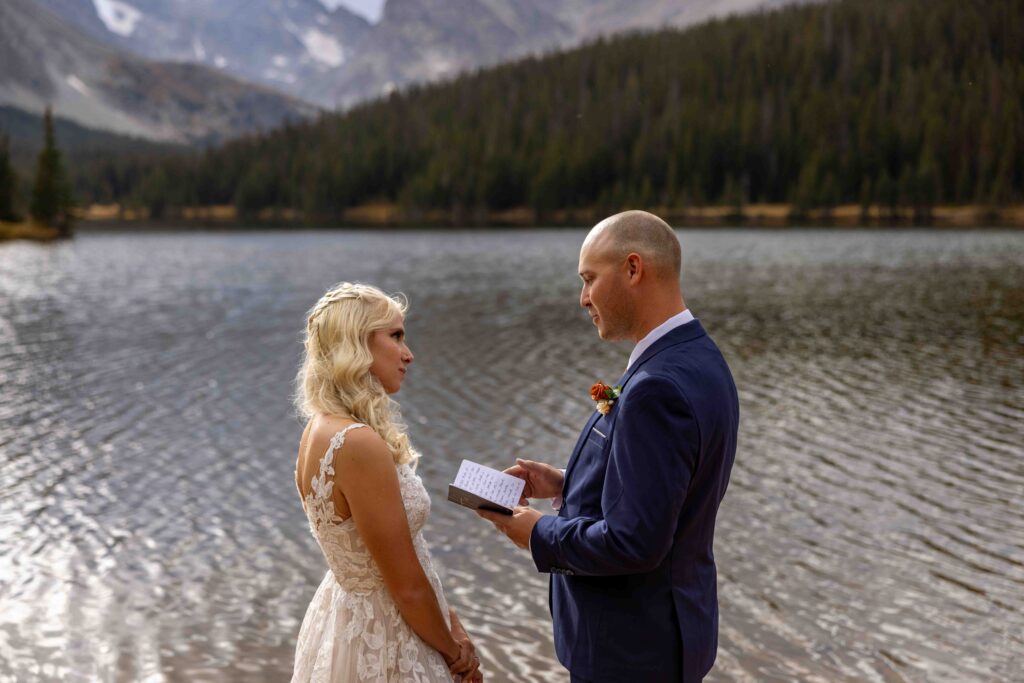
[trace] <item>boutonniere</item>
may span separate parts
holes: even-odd
[[[596,403],[596,410],[603,415],[607,415],[613,405],[620,395],[623,387],[620,385],[613,387],[603,383],[599,382],[592,385],[590,392],[591,397]]]

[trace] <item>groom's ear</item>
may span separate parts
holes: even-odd
[[[631,281],[636,281],[643,275],[644,265],[641,256],[633,251],[626,258],[626,263],[627,273]]]

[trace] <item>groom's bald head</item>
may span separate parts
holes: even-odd
[[[579,271],[582,282],[580,305],[589,312],[602,339],[631,339],[637,342],[651,329],[685,308],[679,283],[681,254],[679,242],[671,228],[662,219],[643,211],[633,210],[617,214],[600,222],[588,234],[580,250]]]
[[[630,210],[612,216],[598,223],[586,237],[581,250],[599,253],[601,257],[618,261],[633,253],[639,254],[652,276],[660,280],[664,279],[678,282],[681,269],[681,248],[677,237],[669,225],[657,216],[641,210]]]

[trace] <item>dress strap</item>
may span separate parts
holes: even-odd
[[[321,460],[321,469],[326,464],[331,465],[333,461],[334,452],[343,446],[347,433],[352,430],[357,428],[366,427],[366,425],[361,423],[353,423],[336,433],[332,438],[328,449]]]
[[[333,491],[333,478],[335,471],[333,465],[333,459],[335,452],[343,446],[347,434],[350,430],[368,426],[361,423],[354,423],[337,432],[331,439],[330,444],[325,454],[320,461],[319,474],[311,481],[311,487],[316,497],[330,499]],[[332,477],[328,482],[328,476]]]

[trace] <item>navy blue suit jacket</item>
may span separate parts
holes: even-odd
[[[723,355],[696,319],[672,330],[649,347],[618,382],[625,388],[606,416],[595,412],[580,435],[566,469],[562,505],[557,516],[544,515],[532,531],[530,547],[538,571],[551,573],[550,599],[557,656],[576,678],[595,682],[696,683],[709,671],[716,657],[718,626],[716,571],[712,548],[716,514],[727,487],[735,454],[739,413],[737,390]]]

